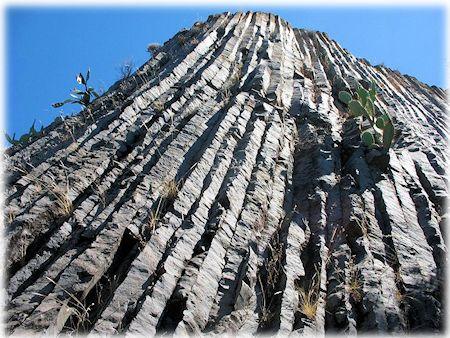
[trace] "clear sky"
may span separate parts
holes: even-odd
[[[425,83],[445,87],[445,9],[441,7],[279,7],[203,7],[170,8],[154,7],[89,8],[15,7],[6,8],[6,28],[7,110],[6,129],[9,134],[16,133],[16,137],[28,131],[34,119],[46,126],[62,112],[51,107],[52,103],[68,98],[70,91],[75,85],[75,77],[78,72],[91,68],[91,84],[106,91],[119,77],[118,67],[124,60],[133,59],[137,66],[142,65],[149,57],[145,47],[152,42],[164,43],[182,28],[190,28],[195,21],[207,19],[208,15],[225,11],[250,10],[270,11],[281,16],[295,27],[323,31],[356,56],[365,58],[373,64],[383,63],[389,67],[414,76]],[[78,105],[65,105],[62,114],[70,114],[79,111]]]

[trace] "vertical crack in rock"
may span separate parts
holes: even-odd
[[[154,334],[286,334],[442,332],[443,290],[446,262],[445,224],[448,183],[445,177],[447,154],[446,91],[382,66],[371,66],[366,60],[356,58],[325,33],[295,29],[277,15],[257,12],[216,14],[176,34],[130,77],[116,83],[87,109],[74,116],[56,119],[38,138],[6,150],[6,172],[7,308],[7,331],[13,334],[43,333]],[[337,97],[340,90],[355,88],[358,81],[367,82],[374,80],[378,88],[376,108],[390,113],[399,132],[386,167],[370,157],[367,149],[361,146],[357,126]]]

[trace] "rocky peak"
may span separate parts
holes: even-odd
[[[448,189],[445,178],[447,125],[446,120],[446,92],[398,72],[354,57],[324,33],[295,29],[278,16],[268,13],[221,13],[176,34],[129,78],[115,83],[109,91],[76,116],[56,120],[37,138],[6,151],[6,209],[8,330],[16,334],[35,332],[88,332],[104,334],[202,334],[415,332],[442,330],[442,282],[446,248],[442,234],[446,216],[444,204]],[[338,92],[372,80],[378,87],[376,108],[390,113],[399,132],[386,164],[360,143],[358,130],[345,105],[338,100]]]

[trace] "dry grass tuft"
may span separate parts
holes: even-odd
[[[157,224],[160,220],[159,210],[152,210],[150,213],[148,220],[147,227],[150,233],[152,233],[155,229]]]
[[[231,90],[229,88],[225,88],[221,90],[220,89],[219,95],[220,93],[220,99],[223,100],[229,100],[232,94],[231,95]]]
[[[400,290],[396,290],[395,294],[394,295],[395,298],[397,302],[401,304],[402,303],[405,301],[405,296]]]
[[[165,199],[175,199],[178,194],[179,190],[177,182],[174,179],[166,181],[163,185],[162,192],[162,197]]]
[[[30,232],[25,228],[22,232],[20,238],[15,242],[18,247],[20,247],[20,259],[22,259],[26,257],[28,245],[27,238],[30,234]]]
[[[356,302],[362,301],[362,293],[363,281],[359,271],[355,265],[353,257],[352,256],[348,262],[348,268],[346,269],[348,273],[347,277],[346,282],[345,288],[350,297]]]
[[[240,82],[242,75],[243,64],[237,64],[232,75],[230,77],[228,81],[229,81],[231,87],[236,85]]]
[[[75,333],[81,331],[79,330],[84,328],[81,326],[87,323],[90,324],[89,317],[91,308],[94,304],[93,303],[87,306],[80,301],[74,294],[70,292],[65,289],[52,279],[48,277],[46,277],[49,281],[62,290],[69,298],[69,302],[67,303],[56,298],[55,297],[55,301],[62,307],[57,316],[56,329],[59,331],[65,329],[69,330],[68,334],[69,333]],[[75,319],[74,321],[76,324],[71,327],[64,326],[67,321],[71,317]],[[34,293],[35,295],[40,296],[44,298],[45,295],[38,293]]]
[[[149,52],[150,53],[152,57],[156,55],[158,51],[161,47],[162,46],[158,43],[150,43],[147,47],[147,52]]]
[[[356,271],[355,273],[351,273],[348,285],[347,286],[347,290],[350,296],[357,302],[361,301],[362,297],[362,283],[359,276],[358,275]]]
[[[205,23],[201,22],[195,22],[191,30],[196,33],[197,33],[204,30],[206,26]]]
[[[149,233],[153,233],[156,228],[158,223],[161,219],[161,212],[163,200],[161,199],[160,199],[156,208],[156,209],[150,211],[149,214],[147,225],[147,230]]]
[[[14,220],[15,216],[16,216],[14,211],[12,209],[8,209],[7,216],[7,224],[11,224]]]
[[[273,303],[276,295],[282,293],[282,291],[277,291],[278,283],[283,269],[282,262],[284,254],[284,244],[280,238],[280,234],[277,232],[268,245],[268,255],[264,262],[263,272],[265,268],[265,273],[258,275],[258,280],[261,288],[260,321],[260,325],[264,326],[270,323],[275,314],[273,311]],[[265,278],[264,283],[261,277]],[[281,221],[278,227],[278,229],[281,225]]]
[[[270,322],[270,321],[274,315],[270,310],[270,306],[271,304],[267,302],[266,296],[266,292],[267,292],[265,284],[261,281],[261,277],[259,274],[258,279],[261,290],[261,310],[260,323],[264,324]]]
[[[74,125],[70,126],[69,125],[66,121],[66,119],[62,114],[60,115],[61,121],[62,121],[64,126],[64,130],[69,134],[72,139],[74,143],[77,143],[77,141],[74,135],[75,131],[75,127]]]
[[[314,292],[312,289],[308,290],[302,290],[304,289],[300,290],[299,289],[299,294],[300,302],[299,311],[307,317],[308,319],[312,320],[316,317],[318,303],[314,294]]]
[[[267,206],[263,205],[261,211],[258,216],[253,225],[253,229],[257,231],[261,231],[266,225],[268,221],[268,213]]]
[[[273,245],[270,243],[268,244],[270,251],[269,257],[272,257],[266,261],[267,277],[267,282],[270,287],[274,288],[280,274],[282,268],[281,264],[283,256],[283,244],[280,239],[278,234],[274,239]]]
[[[339,226],[340,227],[335,227],[332,232],[331,239],[330,237],[329,243],[327,249],[328,249],[327,252],[325,260],[325,266],[327,266],[330,264],[332,257],[333,253],[334,253],[337,242],[338,237],[342,234],[343,230],[343,228]]]
[[[319,291],[320,283],[319,274],[317,271],[313,276],[310,283],[308,287],[304,288],[305,287],[300,287],[296,290],[298,290],[299,300],[298,311],[299,311],[310,320],[314,320],[316,316],[319,300]]]
[[[164,105],[161,100],[158,99],[153,102],[153,107],[156,111],[160,112],[164,109]]]
[[[73,210],[72,202],[69,197],[69,192],[70,188],[69,181],[67,174],[65,175],[66,181],[62,187],[56,183],[54,179],[44,179],[36,176],[19,167],[15,167],[15,169],[22,173],[24,179],[36,186],[38,190],[43,189],[53,196],[56,202],[57,208],[61,213],[65,216],[69,215]]]
[[[56,185],[56,184],[51,187],[51,192],[55,198],[59,210],[61,210],[63,215],[68,215],[72,212],[73,208],[72,202],[69,197],[68,195],[69,187],[62,188]]]
[[[184,46],[186,42],[186,38],[185,36],[180,34],[180,35],[177,36],[177,40],[180,45],[183,46]]]

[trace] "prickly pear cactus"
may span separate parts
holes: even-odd
[[[378,109],[375,105],[376,99],[376,84],[372,81],[370,89],[366,90],[363,86],[359,85],[356,90],[356,93],[352,96],[348,91],[339,91],[339,100],[346,104],[352,117],[357,118],[360,122],[361,140],[363,144],[370,148],[381,147],[387,152],[392,145],[395,132],[392,120],[387,112],[382,113],[378,113]],[[363,121],[368,121],[369,125],[364,125]]]

